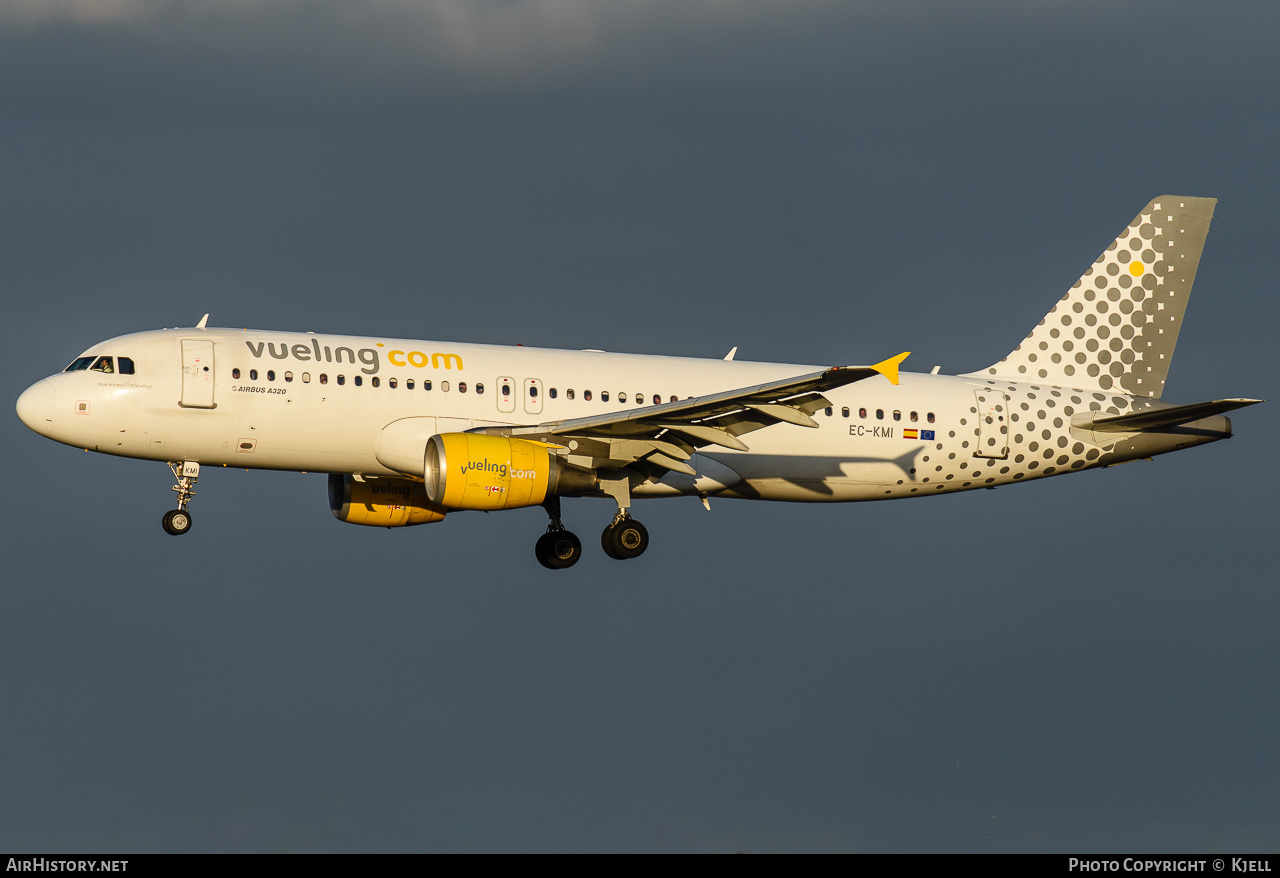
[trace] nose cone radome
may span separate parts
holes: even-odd
[[[46,379],[38,382],[21,394],[16,403],[16,410],[19,417],[30,429],[45,436],[50,436],[53,426],[52,420],[55,412],[55,391],[51,382]]]

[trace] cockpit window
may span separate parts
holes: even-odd
[[[63,371],[67,372],[87,370],[89,369],[113,375],[117,370],[121,374],[134,375],[134,362],[130,357],[92,356],[81,356],[74,361]]]

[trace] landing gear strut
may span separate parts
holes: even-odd
[[[638,557],[646,550],[649,540],[647,529],[629,515],[629,491],[625,478],[608,480],[604,491],[619,501],[618,513],[601,534],[601,545],[606,555],[617,560],[625,560]],[[548,569],[563,569],[574,565],[581,559],[582,545],[578,537],[563,526],[560,515],[560,498],[552,495],[542,504],[550,519],[547,531],[535,543],[535,554],[539,562]]]
[[[601,540],[602,548],[609,557],[618,560],[634,559],[646,550],[649,540],[647,529],[629,515],[630,499],[630,478],[625,470],[613,472],[612,477],[607,478],[602,474],[600,478],[600,490],[613,498],[618,505],[618,511],[611,523],[602,531]]]
[[[163,529],[170,535],[183,535],[191,529],[192,519],[187,507],[195,492],[194,487],[199,475],[199,464],[195,462],[186,462],[169,462],[168,464],[178,483],[171,489],[178,493],[178,508],[165,513],[162,520]]]
[[[546,531],[535,544],[535,554],[539,562],[548,569],[563,569],[574,565],[580,560],[582,553],[581,542],[577,536],[565,528],[560,519],[560,504],[558,496],[552,496],[543,505],[551,520]]]

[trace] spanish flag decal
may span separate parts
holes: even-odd
[[[903,439],[915,439],[919,438],[917,429],[903,429]]]

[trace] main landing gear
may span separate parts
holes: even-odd
[[[535,554],[539,562],[548,569],[563,569],[574,565],[580,560],[582,553],[582,545],[578,537],[563,526],[560,517],[560,504],[558,496],[552,496],[543,505],[551,520],[546,533],[538,539],[535,545]]]
[[[550,569],[562,569],[575,565],[582,555],[581,541],[576,535],[562,527],[560,530],[550,529],[535,543],[535,555],[542,565]]]
[[[171,489],[178,493],[178,508],[165,513],[162,520],[162,525],[166,533],[173,535],[183,535],[191,529],[192,519],[187,507],[195,492],[194,487],[199,475],[199,463],[189,462],[169,462],[168,464],[178,483]]]
[[[625,560],[638,557],[646,550],[649,540],[647,529],[639,522],[631,518],[624,509],[615,518],[603,531],[601,537],[602,548],[609,557],[618,560]]]
[[[582,544],[577,536],[565,528],[560,519],[560,508],[559,497],[551,497],[543,505],[551,520],[546,533],[539,538],[535,545],[535,555],[542,565],[550,569],[562,569],[575,565],[582,556]],[[618,513],[601,534],[601,545],[607,556],[617,560],[625,560],[638,557],[647,549],[649,538],[646,527],[631,517],[625,509],[619,509]]]

